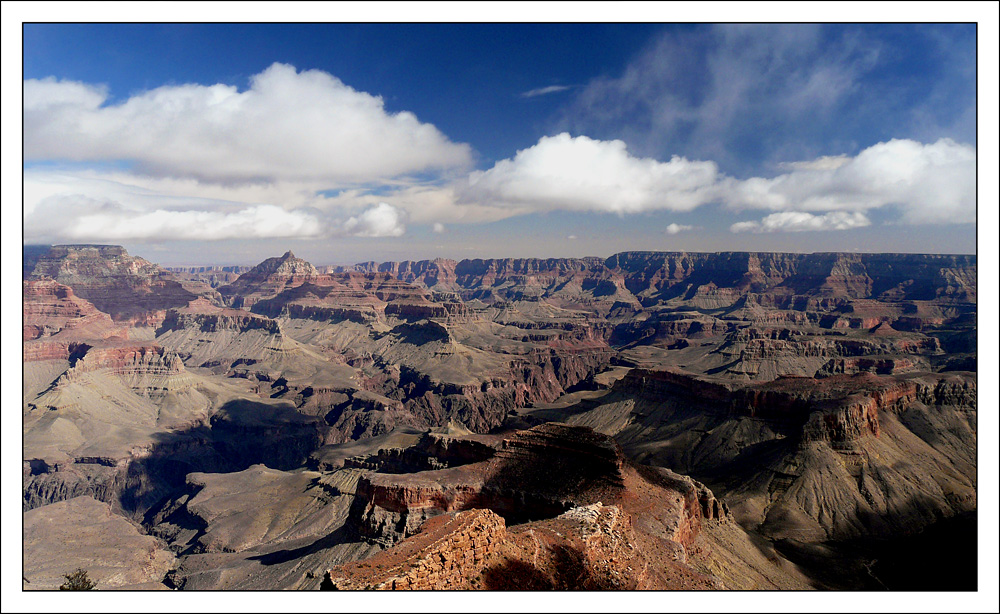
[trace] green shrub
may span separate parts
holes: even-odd
[[[93,590],[96,586],[96,582],[89,579],[87,572],[80,567],[72,573],[64,575],[66,581],[59,588],[59,590]]]

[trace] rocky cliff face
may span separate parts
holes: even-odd
[[[394,551],[390,554],[383,553],[364,563],[349,564],[326,572],[321,586],[321,590],[454,590],[469,589],[473,579],[484,571],[492,553],[501,547],[506,538],[506,527],[502,518],[486,509],[476,509],[430,520],[412,543],[407,543],[405,551]]]
[[[123,328],[114,324],[109,315],[98,310],[92,303],[76,296],[71,288],[51,280],[25,280],[23,284],[23,341],[53,337],[62,334],[63,337],[73,336],[80,339],[106,338],[112,336],[125,334]]]
[[[680,284],[698,286],[711,282],[718,288],[730,288],[757,293],[763,292],[837,298],[876,298],[890,300],[925,300],[941,298],[975,302],[975,285],[976,257],[960,256],[893,254],[851,254],[837,253],[821,254],[733,253],[703,254],[638,252],[627,252],[610,257],[605,263],[606,268],[625,272],[629,291],[642,295],[668,294]]]
[[[129,334],[124,326],[114,323],[109,315],[98,310],[90,302],[76,296],[71,288],[50,280],[25,280],[23,284],[23,359],[25,363],[54,360],[67,360],[89,345],[113,338],[125,338]]]
[[[173,274],[180,281],[204,284],[213,289],[228,285],[236,281],[239,277],[253,268],[249,266],[202,266],[200,267],[163,267]]]
[[[239,333],[257,330],[270,334],[278,334],[280,330],[278,323],[269,318],[243,310],[218,308],[203,299],[199,299],[182,308],[172,309],[167,312],[156,334],[190,328],[196,328],[204,332],[211,333],[223,331],[233,331]]]
[[[131,256],[120,246],[88,245],[64,245],[52,247],[47,254],[39,258],[32,274],[32,279],[51,279],[71,287],[76,295],[89,301],[99,310],[107,313],[117,322],[155,327],[168,309],[185,305],[196,298],[195,294],[187,290],[167,271],[143,259]]]

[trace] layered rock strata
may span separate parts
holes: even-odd
[[[196,294],[186,289],[167,271],[141,258],[130,256],[123,247],[103,245],[63,245],[52,247],[45,255],[39,258],[32,273],[31,279],[51,279],[71,287],[76,295],[89,301],[99,310],[109,314],[115,322],[155,327],[161,320],[167,309],[183,306],[196,298]]]

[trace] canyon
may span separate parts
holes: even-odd
[[[23,273],[23,499],[26,589],[52,589],[76,566],[89,569],[99,588],[213,590],[360,589],[913,589],[902,570],[873,567],[872,560],[926,544],[946,560],[968,556],[967,534],[977,511],[977,261],[965,255],[624,252],[607,258],[432,260],[317,266],[288,252],[251,266],[162,268],[117,246],[67,245],[25,248]],[[64,532],[82,536],[71,547]]]

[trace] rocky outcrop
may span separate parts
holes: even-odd
[[[330,322],[346,320],[367,324],[390,317],[412,320],[426,318],[443,317],[464,311],[456,304],[446,305],[433,302],[426,291],[386,273],[363,273],[353,272],[321,273],[309,263],[288,253],[279,258],[268,259],[244,274],[232,284],[219,288],[219,292],[230,305],[271,317],[281,316]]]
[[[725,588],[725,583],[707,571],[715,554],[707,549],[706,535],[740,530],[729,523],[727,507],[702,484],[664,469],[631,466],[613,441],[586,429],[549,424],[494,440],[496,454],[492,459],[448,469],[407,474],[371,474],[361,479],[352,511],[352,519],[363,506],[367,514],[380,509],[382,537],[394,529],[403,529],[402,540],[383,542],[392,547],[368,559],[328,569],[319,588],[330,590],[606,589]],[[562,505],[541,509],[527,493],[561,499]],[[508,501],[518,488],[521,493],[516,514]],[[547,472],[539,472],[538,464],[547,464]],[[438,511],[427,514],[428,505]]]
[[[183,364],[177,355],[156,344],[133,344],[126,342],[115,344],[109,344],[88,349],[72,362],[72,368],[63,376],[70,380],[84,373],[101,369],[106,369],[117,375],[125,376],[134,375],[166,375],[180,373],[185,370]]]
[[[53,337],[62,334],[63,338],[71,336],[77,339],[101,339],[113,336],[122,336],[126,334],[123,327],[116,325],[107,314],[98,310],[92,303],[76,296],[71,288],[52,280],[24,280],[22,296],[23,318],[23,341]]]
[[[141,258],[130,256],[121,246],[93,245],[62,245],[52,247],[45,256],[40,257],[32,274],[32,279],[52,279],[73,289],[76,295],[91,302],[97,309],[110,315],[115,322],[156,327],[168,309],[186,305],[197,296],[187,290],[167,271]]]
[[[590,294],[591,299],[620,293],[625,304],[641,302],[645,307],[665,300],[681,299],[706,307],[731,306],[749,294],[759,295],[753,302],[770,308],[829,311],[853,299],[875,298],[890,301],[913,300],[976,301],[976,260],[974,256],[824,253],[810,254],[725,252],[717,253],[651,252],[622,252],[602,261],[596,258],[562,259],[495,259],[414,261],[357,264],[354,270],[389,273],[401,279],[433,289],[456,291],[466,300],[521,300],[533,296],[555,297],[567,287]]]
[[[584,428],[551,423],[497,441],[495,454],[487,460],[451,468],[406,475],[373,473],[359,480],[351,521],[361,535],[384,544],[392,544],[415,533],[424,520],[440,513],[473,508],[488,508],[514,522],[554,516],[576,505],[586,505],[602,499],[609,501],[620,495],[623,485],[622,468],[625,461],[620,450],[611,439]]]
[[[406,365],[382,371],[378,376],[361,380],[361,390],[342,389],[324,405],[317,398],[313,411],[324,413],[327,421],[340,436],[327,438],[330,443],[377,436],[399,425],[426,427],[445,425],[452,420],[475,432],[484,433],[499,426],[516,409],[533,403],[553,401],[571,387],[588,380],[608,366],[613,352],[603,342],[578,342],[556,343],[523,356],[509,357],[491,373],[484,374],[477,383],[459,383],[441,380]],[[393,332],[416,344],[452,341],[448,329],[437,322],[423,320],[394,328]],[[306,404],[306,396],[296,403]]]
[[[975,302],[976,256],[919,255],[915,254],[856,254],[834,253],[801,254],[724,252],[715,254],[691,253],[624,252],[610,257],[604,267],[625,272],[628,289],[638,295],[673,294],[680,285],[685,291],[712,282],[719,288],[733,288],[751,292],[838,298],[877,298],[885,300],[922,300],[939,298]]]
[[[615,385],[613,390],[625,397],[639,397],[652,401],[665,398],[686,402],[721,417],[732,416],[745,417],[768,421],[774,428],[792,433],[801,428],[799,434],[806,440],[821,439],[832,442],[846,443],[861,437],[879,435],[879,412],[896,411],[917,400],[919,388],[928,397],[932,388],[910,380],[878,377],[865,370],[851,375],[831,375],[818,379],[803,377],[783,377],[771,382],[743,386],[712,381],[679,371],[656,371],[633,369]],[[952,401],[968,403],[971,395],[967,386],[958,377],[947,385],[937,384],[942,390],[954,391]]]
[[[396,474],[441,469],[485,461],[493,457],[497,451],[488,439],[483,441],[473,437],[464,437],[458,438],[431,432],[427,432],[411,447],[380,449],[376,454],[345,459],[343,464],[344,468],[358,468],[384,473]]]
[[[25,280],[23,284],[23,359],[25,363],[54,360],[68,360],[86,350],[90,345],[110,339],[127,337],[127,328],[113,322],[109,315],[98,310],[89,302],[76,296],[70,288],[51,280]]]
[[[243,274],[251,270],[251,266],[202,266],[198,267],[163,267],[174,274],[179,281],[187,281],[203,283],[213,289],[233,283]]]
[[[280,328],[277,322],[272,319],[240,309],[226,309],[217,307],[203,299],[197,299],[184,308],[168,310],[157,332],[158,336],[168,331],[195,328],[203,332],[212,333],[222,331],[230,331],[241,333],[253,330],[259,330],[267,334],[280,334]]]
[[[929,355],[942,353],[940,341],[933,337],[898,336],[886,331],[887,326],[883,325],[872,331],[872,336],[865,338],[854,338],[840,337],[835,334],[816,336],[802,330],[747,328],[728,334],[726,342],[717,350],[724,355],[737,357],[740,362],[755,361],[780,357],[850,357],[892,354],[908,354]]]
[[[320,590],[457,590],[470,588],[471,581],[482,573],[506,539],[506,527],[503,519],[487,509],[475,509],[430,519],[421,529],[419,534],[395,550],[381,553],[363,562],[346,565],[326,571]]]
[[[261,296],[273,296],[278,294],[288,286],[298,286],[316,278],[320,273],[307,261],[295,257],[292,252],[288,251],[280,257],[269,258],[242,274],[231,284],[219,287],[217,291],[235,308],[250,309]]]
[[[865,358],[849,358],[831,359],[817,371],[816,377],[826,377],[839,374],[855,374],[865,372],[886,375],[903,373],[915,370],[918,366],[913,359],[903,357],[895,358]]]

